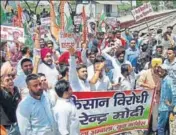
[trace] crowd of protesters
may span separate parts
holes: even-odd
[[[126,28],[124,33],[119,29],[111,29],[106,32],[102,32],[88,33],[88,40],[80,43],[81,49],[70,47],[67,51],[63,52],[59,51],[59,47],[55,48],[55,43],[51,40],[46,40],[41,37],[40,32],[36,27],[33,50],[19,43],[15,42],[15,47],[11,51],[11,55],[8,55],[9,48],[7,46],[8,41],[1,41],[0,50],[1,48],[1,74],[0,78],[1,84],[0,94],[1,120],[1,125],[5,128],[9,135],[80,135],[80,130],[79,121],[76,108],[71,98],[72,92],[91,91],[113,91],[111,90],[121,91],[139,89],[153,90],[155,94],[152,107],[152,114],[150,120],[151,123],[148,130],[142,134],[155,134],[162,135],[169,134],[169,116],[173,113],[176,102],[176,36],[172,32],[174,27],[168,26],[166,32],[159,28],[155,34],[155,29],[149,29],[145,36],[141,36],[138,31],[130,32],[130,28]],[[133,134],[131,132],[122,134]],[[37,56],[39,56],[37,64]]]

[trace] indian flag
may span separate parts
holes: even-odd
[[[64,16],[65,27],[65,31],[71,33],[69,32],[73,32],[73,22],[72,18],[70,14],[68,2],[66,2],[64,8],[65,18]]]
[[[105,32],[104,29],[105,24],[104,24],[106,16],[105,15],[104,10],[102,10],[99,21],[98,30],[100,32]]]

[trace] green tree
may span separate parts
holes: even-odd
[[[141,0],[136,0],[136,6],[138,7],[142,5],[143,3],[143,1]]]
[[[158,11],[158,6],[160,3],[160,1],[156,0],[154,1],[150,1],[154,11]]]

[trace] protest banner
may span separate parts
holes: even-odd
[[[61,52],[66,51],[70,46],[74,46],[75,48],[75,43],[74,34],[70,33],[67,33],[63,31],[64,32],[60,32],[59,35],[59,40],[60,48]]]
[[[41,18],[41,25],[48,26],[50,26],[51,19],[49,18],[51,17],[47,17],[45,18]]]
[[[82,21],[82,16],[74,16],[74,24],[76,25],[80,25]]]
[[[148,129],[149,118],[150,118],[151,107],[153,96],[153,91],[151,90],[134,90],[132,91],[127,91],[119,92],[115,91],[103,92],[74,92],[72,98],[72,99],[76,106],[78,110],[78,114],[81,126],[80,125],[81,131],[81,135],[97,135],[101,134],[106,135],[110,135],[129,131],[136,130],[143,130]]]
[[[150,2],[146,3],[143,4],[143,5],[139,7],[134,9],[131,11],[133,16],[136,21],[136,22],[146,17],[151,13],[153,12],[153,10],[152,6]]]
[[[9,26],[5,26],[1,25],[1,36],[0,34],[1,40],[15,41],[19,41],[23,43],[24,43],[24,29],[22,28],[15,27]]]

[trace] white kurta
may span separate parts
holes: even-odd
[[[55,65],[54,64],[50,66],[45,65],[47,64],[42,63],[39,65],[38,72],[38,73],[42,73],[45,74],[45,75],[47,79],[49,84],[53,86],[51,87],[54,87],[56,82],[57,82],[59,74],[59,72],[57,70]]]
[[[110,89],[111,85],[109,78],[105,75],[105,71],[103,71],[103,77],[96,82],[96,84],[90,84],[91,90],[92,91],[108,91],[106,90]],[[94,75],[95,74],[94,67],[92,64],[91,67],[90,65],[87,69],[88,73],[88,80],[90,81]]]
[[[57,122],[58,132],[59,130],[59,135],[80,135],[79,118],[78,120],[77,110],[74,104],[70,99],[66,99],[58,98],[58,99],[54,108],[53,109],[54,116],[55,120]]]
[[[80,79],[79,78],[77,74],[76,67],[76,62],[75,57],[71,56],[69,62],[70,67],[69,70],[69,79],[70,85],[73,91],[90,91],[90,85],[88,81],[89,80],[84,81]]]
[[[27,77],[23,72],[22,74],[16,77],[14,81],[14,84],[17,88],[18,87],[20,93],[23,99],[25,97],[29,94],[29,91],[27,87],[26,81],[26,77]]]
[[[45,92],[41,95],[41,99],[39,100],[36,99],[31,96],[30,94],[27,96],[19,103],[16,113],[18,124],[21,135],[56,135],[57,133],[56,122],[55,124],[54,117],[52,111],[52,107],[49,99]]]
[[[116,58],[112,57],[108,54],[106,53],[109,52],[111,49],[111,47],[109,47],[105,49],[102,51],[102,56],[103,56],[107,59],[111,61],[114,68],[113,77],[113,81],[114,83],[118,83],[119,77],[121,77],[122,76],[121,71],[121,65],[123,64],[127,64],[131,65],[132,64],[128,61],[126,60],[125,59],[123,63],[119,63],[119,62]],[[131,72],[130,76],[130,80],[132,85],[132,89],[134,89],[135,81],[135,75],[134,71],[132,72]],[[116,89],[115,87],[114,89]]]

